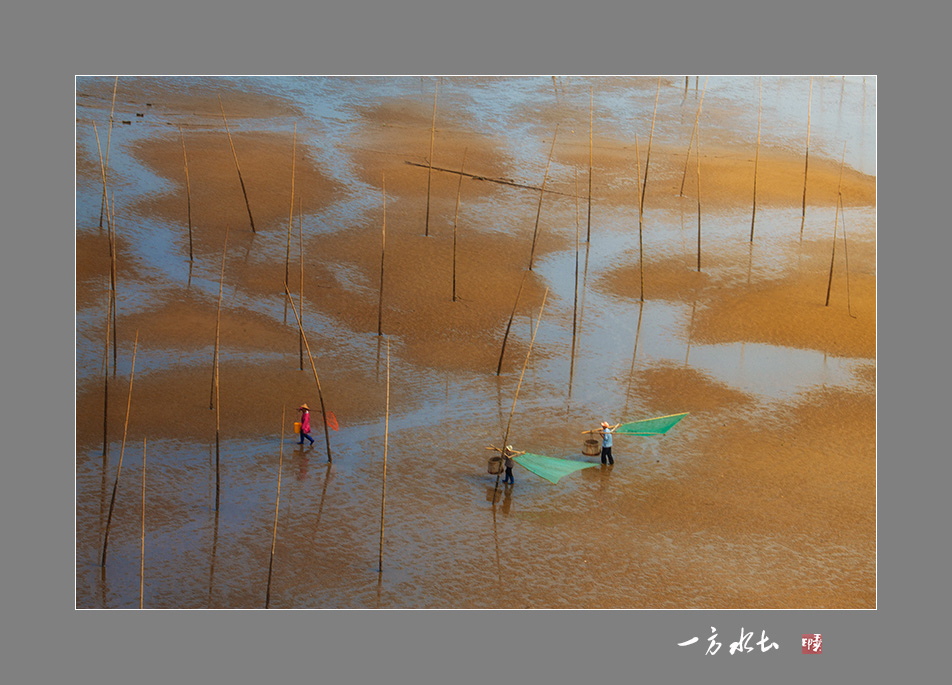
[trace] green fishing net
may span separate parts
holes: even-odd
[[[555,484],[562,477],[579,470],[596,466],[596,463],[590,463],[529,453],[513,457],[514,461],[533,473]]]
[[[686,416],[688,412],[675,414],[621,424],[614,432],[615,434],[626,435],[638,435],[642,436],[663,435]]]

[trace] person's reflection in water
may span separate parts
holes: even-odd
[[[297,479],[301,481],[305,480],[307,476],[309,460],[307,454],[299,454],[298,457],[299,459]]]
[[[501,509],[503,514],[509,516],[512,499],[511,497],[513,488],[512,484],[507,484],[504,489],[502,505]]]

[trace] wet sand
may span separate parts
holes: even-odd
[[[98,158],[79,145],[77,247],[77,606],[132,606],[138,598],[138,479],[142,438],[150,440],[147,607],[263,607],[282,413],[307,400],[320,427],[316,384],[284,296],[285,267],[296,307],[303,285],[305,330],[326,399],[342,426],[329,434],[335,461],[328,465],[322,430],[313,449],[300,450],[286,433],[276,605],[284,607],[625,608],[874,608],[876,604],[876,276],[875,177],[847,167],[841,186],[850,242],[839,244],[829,306],[825,305],[840,160],[810,153],[805,237],[799,240],[803,150],[762,147],[758,163],[758,239],[748,244],[754,161],[751,147],[719,129],[710,148],[701,137],[701,219],[707,225],[701,273],[695,260],[697,181],[690,166],[683,198],[678,193],[696,101],[686,98],[683,140],[655,139],[645,202],[645,301],[641,327],[634,141],[602,130],[594,138],[592,254],[586,252],[588,89],[572,105],[554,99],[522,111],[541,131],[531,169],[508,131],[477,132],[473,114],[440,102],[433,164],[486,177],[540,187],[554,124],[561,124],[539,222],[536,262],[520,298],[501,376],[495,374],[501,341],[528,263],[539,191],[433,171],[428,238],[424,234],[429,140],[433,89],[357,104],[357,122],[331,146],[348,161],[343,175],[326,149],[308,143],[332,128],[289,99],[226,88],[223,97],[257,229],[252,232],[214,89],[119,79],[123,111],[144,110],[146,128],[116,154],[119,371],[109,379],[109,457],[103,460],[103,354],[109,263],[105,232],[89,221],[100,194]],[[517,448],[578,459],[582,432],[607,415],[621,421],[686,411],[689,417],[664,438],[616,439],[616,467],[587,469],[552,486],[519,469],[516,487],[495,494],[484,445],[500,442],[546,287],[546,309],[514,415]],[[693,358],[737,346],[779,354],[820,355],[832,380],[765,395]],[[377,574],[387,344],[377,335],[384,182],[387,194],[382,327],[391,344],[390,427],[385,574]],[[221,328],[220,394],[226,506],[214,516],[215,411],[209,411],[219,277],[226,226],[228,235]],[[132,339],[138,330],[139,346],[124,465],[105,580],[96,565],[125,420]],[[99,81],[78,88],[80,135],[107,116],[112,90]],[[580,182],[582,321],[571,362],[576,225],[575,168]],[[188,148],[195,261],[188,264],[181,125]],[[291,140],[287,123],[298,121],[293,216],[290,220]],[[452,298],[454,221],[457,225],[457,296]],[[303,223],[304,269],[301,280],[299,228]],[[653,88],[640,88],[650,108]]]

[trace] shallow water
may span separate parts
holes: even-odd
[[[338,415],[342,430],[329,434],[335,461],[327,463],[322,433],[309,450],[273,433],[249,440],[221,437],[221,510],[215,513],[215,443],[165,439],[147,442],[144,606],[165,608],[264,607],[280,460],[281,487],[271,606],[286,608],[579,608],[816,606],[810,594],[848,575],[867,583],[875,568],[869,549],[789,531],[716,529],[714,512],[700,530],[688,520],[658,518],[656,488],[685,479],[692,462],[709,459],[700,442],[728,417],[717,410],[690,416],[665,438],[616,439],[617,466],[585,469],[554,486],[518,468],[515,487],[498,489],[486,471],[487,443],[501,443],[523,362],[509,357],[503,375],[417,366],[402,357],[400,339],[392,340],[392,379],[414,403],[390,408],[383,573],[378,573],[385,418],[380,406],[364,421]],[[708,345],[691,341],[691,323],[698,303],[614,296],[598,281],[617,260],[638,260],[637,232],[623,213],[599,209],[594,240],[580,254],[580,309],[574,359],[571,355],[575,265],[575,205],[568,198],[545,207],[547,225],[574,245],[539,258],[535,273],[551,289],[535,343],[547,353],[532,358],[521,387],[509,442],[551,456],[581,459],[581,432],[607,416],[627,421],[681,409],[655,406],[631,384],[632,373],[659,367],[684,367],[749,398],[749,415],[765,417],[819,389],[868,392],[866,373],[876,362],[754,342]],[[154,91],[147,80],[120,78],[159,98],[164,89],[215,92],[222,83],[289,99],[304,112],[297,133],[321,168],[346,186],[340,200],[305,218],[307,235],[345,229],[377,211],[377,191],[359,180],[348,141],[360,134],[361,110],[398,97],[432,103],[432,78],[168,78]],[[143,427],[127,445],[113,440],[104,459],[99,445],[77,444],[77,607],[138,607]],[[545,128],[532,114],[551,111],[555,98],[551,76],[520,79],[441,79],[439,106],[489,137],[505,130],[506,152],[531,183],[539,183],[548,151]],[[218,293],[218,266],[183,260],[181,228],[154,217],[125,218],[117,218],[141,279],[121,286],[120,313],[146,311],[186,288],[213,303]],[[713,213],[704,224],[707,273],[717,283],[765,281],[789,269],[790,224],[799,225],[799,210],[758,209],[758,243],[748,246],[749,212]],[[872,77],[816,77],[811,110],[811,153],[838,159],[846,141],[848,165],[875,174],[876,84]],[[757,78],[710,77],[704,101],[707,140],[756,141],[759,86]],[[655,79],[594,78],[597,124],[627,139],[647,137],[656,85]],[[763,144],[801,148],[805,137],[810,77],[763,78]],[[138,138],[175,132],[176,117],[113,126],[110,167],[121,203],[167,191],[169,184],[134,160],[128,149]],[[662,86],[655,140],[681,145],[689,136],[700,93],[675,75]],[[685,212],[645,211],[652,253],[694,262],[695,216],[689,202]],[[77,386],[91,386],[101,374],[103,305],[77,310]],[[506,231],[509,217],[529,211],[524,195],[494,194],[466,206],[465,220],[490,230]],[[326,356],[342,369],[375,363],[384,384],[378,336],[343,330]],[[154,349],[137,360],[136,374],[183,368],[207,369],[213,350]],[[97,232],[100,194],[95,182],[77,185],[77,232]],[[285,321],[283,298],[257,298],[232,285],[228,305]],[[103,112],[77,99],[77,145],[98,160],[90,119],[102,128]],[[281,259],[283,238],[263,232],[248,243],[244,259]],[[587,123],[590,79],[563,77],[564,95]],[[123,463],[105,570],[98,566],[105,522],[120,452]],[[287,352],[222,350],[222,361],[253,365],[291,358]],[[850,210],[850,229],[858,240],[875,240],[875,207]],[[290,116],[236,121],[232,130],[290,130],[296,120]],[[333,287],[374,296],[376,289],[358,273],[341,267]],[[517,314],[510,339],[528,347],[539,313]],[[832,209],[810,209],[806,231],[826,231],[834,218]],[[78,93],[112,94],[112,78],[81,78]],[[314,332],[332,331],[340,322],[315,314]],[[130,360],[120,355],[118,375],[129,374]],[[550,173],[568,178],[570,171],[555,164]],[[778,494],[767,511],[784,511]]]

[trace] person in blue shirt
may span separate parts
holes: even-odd
[[[596,431],[602,435],[601,464],[606,464],[613,465],[614,463],[612,452],[612,432],[619,424],[612,426],[604,420],[601,424],[601,430]]]
[[[505,471],[505,476],[502,483],[514,484],[513,474],[512,470],[515,463],[513,459],[514,453],[511,445],[507,445],[505,450],[503,452]]]

